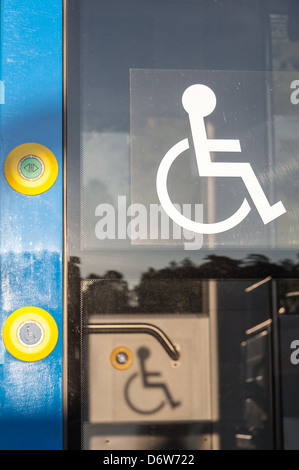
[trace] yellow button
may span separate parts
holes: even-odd
[[[7,319],[4,325],[3,332],[3,339],[6,349],[15,357],[23,361],[31,362],[41,360],[50,354],[56,345],[58,337],[58,329],[55,320],[49,313],[42,309],[37,307],[30,306],[21,308],[12,313]]]
[[[133,361],[133,353],[126,347],[122,346],[114,349],[111,354],[110,359],[111,363],[115,368],[119,370],[123,370],[128,369],[131,365]]]
[[[25,143],[13,149],[9,154],[6,159],[4,167],[5,176],[7,181],[13,189],[23,194],[30,195],[36,195],[45,192],[53,185],[57,178],[58,172],[58,163],[53,153],[45,146],[35,143]]]

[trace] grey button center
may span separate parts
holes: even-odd
[[[127,363],[126,362],[128,361],[128,357],[126,353],[125,352],[121,352],[116,355],[116,359],[117,363],[122,365]]]
[[[37,322],[33,321],[27,321],[20,326],[18,330],[18,338],[21,343],[26,346],[36,346],[42,341],[43,337],[43,330],[41,326]]]

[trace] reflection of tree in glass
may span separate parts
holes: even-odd
[[[198,275],[198,268],[188,258],[179,263],[171,262],[168,267],[156,271],[151,267],[147,273],[143,273],[139,284],[136,288],[139,304],[139,309],[143,312],[147,311],[159,313],[160,312],[170,313],[189,312],[202,312],[202,282]]]
[[[123,279],[123,275],[115,271],[109,271],[102,277],[92,275],[88,276],[93,280],[89,284],[88,289],[83,292],[83,299],[84,313],[88,315],[102,313],[123,313],[128,311],[128,287],[127,282]]]
[[[204,263],[198,268],[201,277],[208,278],[219,278],[217,279],[226,278],[238,278],[241,273],[241,261],[224,256],[209,255],[204,259],[208,260]]]
[[[271,276],[276,278],[282,275],[282,267],[274,263],[271,263],[268,257],[264,255],[260,254],[250,254],[245,259],[242,264],[242,268],[243,276],[244,278],[244,275],[249,278],[255,278],[260,279],[264,277]]]
[[[172,261],[165,268],[159,269],[150,268],[142,274],[139,282],[133,291],[129,289],[128,284],[124,279],[122,274],[116,271],[108,271],[102,276],[92,274],[88,276],[88,284],[83,293],[84,314],[109,313],[173,313],[194,312],[199,313],[203,311],[203,283],[210,279],[221,280],[239,280],[244,279],[261,280],[269,276],[273,279],[280,279],[279,285],[279,297],[281,298],[293,288],[293,284],[299,276],[299,264],[289,258],[277,263],[271,262],[267,256],[260,254],[250,254],[242,260],[212,254],[206,256],[202,264],[196,265],[188,258],[180,262]]]

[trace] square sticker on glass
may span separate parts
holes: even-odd
[[[298,165],[294,159],[294,152],[298,147],[298,136],[295,130],[299,119],[294,97],[296,81],[293,73],[245,72],[235,71],[153,70],[133,69],[131,73],[131,203],[131,243],[142,245],[183,245],[185,249],[215,248],[220,247],[241,248],[258,247],[269,248],[294,246],[298,241],[295,236],[298,221],[296,217],[296,173]]]

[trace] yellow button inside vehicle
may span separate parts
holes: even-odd
[[[54,318],[46,311],[37,307],[30,306],[21,308],[12,313],[7,319],[4,325],[3,332],[3,339],[6,349],[15,357],[23,361],[31,362],[41,360],[50,354],[56,345],[58,337],[58,329]]]
[[[5,176],[7,181],[13,189],[23,194],[30,195],[36,195],[45,192],[53,185],[57,178],[58,172],[58,163],[53,153],[45,146],[35,143],[25,143],[13,149],[9,154],[6,159],[4,167]]]
[[[133,353],[126,347],[122,346],[114,349],[111,354],[110,359],[111,363],[115,368],[119,370],[123,370],[128,369],[131,365],[133,361]]]

